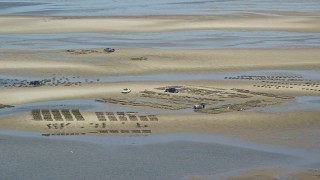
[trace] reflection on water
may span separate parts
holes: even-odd
[[[287,32],[265,31],[241,31],[201,30],[195,30],[193,31],[165,32],[153,33],[139,33],[119,34],[107,33],[109,34],[95,33],[82,33],[60,34],[50,34],[50,36],[43,34],[29,34],[7,35],[0,35],[1,40],[0,45],[0,49],[8,49],[31,50],[37,49],[41,50],[97,48],[111,47],[118,48],[146,48],[169,49],[199,49],[222,48],[277,48],[300,47],[317,47],[320,43],[320,35],[317,33],[301,33]]]
[[[54,101],[38,102],[35,103],[21,104],[14,106],[16,107],[10,108],[0,109],[0,117],[2,117],[22,113],[27,113],[32,111],[32,109],[80,109],[81,111],[96,112],[137,112],[143,114],[189,114],[194,113],[192,108],[188,109],[178,110],[164,110],[152,109],[148,110],[140,109],[136,107],[132,107],[124,106],[113,104],[97,102],[93,100],[58,100]]]

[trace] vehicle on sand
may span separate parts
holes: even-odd
[[[127,94],[131,92],[131,89],[127,88],[124,88],[122,91],[123,94]]]
[[[198,103],[200,104],[195,104],[193,108],[193,109],[197,110],[200,109],[204,109],[205,107],[205,103]]]
[[[111,48],[105,48],[104,51],[108,53],[111,53],[115,51],[115,49]]]
[[[173,87],[168,87],[170,88],[166,88],[165,91],[166,92],[174,93],[178,93],[179,92],[178,89],[177,89]]]

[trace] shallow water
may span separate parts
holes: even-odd
[[[133,33],[125,34],[103,33],[82,33],[60,34],[52,34],[48,35],[44,34],[22,34],[0,35],[0,49],[27,50],[54,50],[102,48],[108,47],[119,48],[144,48],[167,49],[195,49],[228,48],[284,48],[307,47],[318,47],[320,43],[320,33],[301,33],[287,32],[265,31],[233,31],[229,30],[224,31],[218,30],[196,30],[194,31],[164,32],[154,33]]]
[[[75,141],[89,143],[104,146],[106,147],[111,146],[121,146],[132,145],[136,146],[143,145],[156,144],[178,142],[189,142],[204,143],[208,144],[212,143],[249,149],[261,151],[265,152],[282,154],[292,156],[309,159],[312,160],[313,158],[318,159],[320,158],[320,154],[315,151],[310,151],[280,147],[269,145],[265,145],[252,143],[245,141],[229,138],[222,136],[217,135],[197,134],[180,133],[176,134],[149,135],[147,136],[80,136],[53,136],[45,137],[41,136],[41,134],[33,132],[18,131],[6,130],[1,130],[0,135],[12,136],[17,137],[25,137],[43,139],[53,140],[70,141]]]
[[[85,0],[57,0],[53,1],[49,0],[40,0],[36,1],[32,0],[17,0],[15,1],[10,1],[0,2],[0,14],[5,15],[32,15],[43,16],[47,15],[52,16],[130,16],[153,15],[223,15],[238,14],[252,12],[273,10],[278,11],[313,12],[319,12],[320,1],[316,0],[280,0],[268,0],[264,1],[256,0],[178,0],[134,0],[93,0],[89,1]]]
[[[60,100],[40,102],[23,104],[15,105],[15,107],[11,108],[0,109],[0,117],[3,117],[16,114],[25,113],[30,113],[34,109],[78,109],[82,111],[93,112],[137,112],[141,114],[156,114],[154,115],[161,114],[190,114],[194,113],[194,112],[191,106],[189,109],[177,110],[162,110],[154,109],[146,110],[135,107],[131,107],[118,105],[114,104],[97,102],[92,100],[75,99],[77,100]]]
[[[243,71],[221,72],[216,72],[212,73],[208,72],[202,73],[169,73],[155,74],[151,74],[132,76],[123,76],[101,77],[99,82],[115,82],[138,81],[181,81],[204,80],[224,80],[225,77],[234,77],[243,75],[252,76],[300,76],[304,79],[316,81],[320,81],[320,71],[314,70],[256,70],[252,71]]]
[[[260,112],[286,112],[305,111],[320,111],[320,96],[299,96],[295,97],[294,101],[277,105],[270,106],[264,107],[254,108],[247,111]]]
[[[128,82],[151,81],[181,81],[204,80],[223,80],[227,77],[235,77],[244,75],[249,76],[301,76],[305,80],[320,81],[320,71],[316,70],[256,70],[252,71],[246,71],[214,72],[192,73],[171,73],[151,74],[137,75],[125,76],[127,75],[119,76],[115,76],[93,77],[83,77],[75,75],[73,76],[61,76],[43,77],[21,76],[4,74],[0,74],[0,87],[2,87],[4,81],[14,80],[14,82],[17,82],[25,80],[30,81],[48,79],[52,79],[53,77],[57,77],[54,79],[58,80],[62,78],[61,82],[63,82],[67,77],[69,82],[83,82],[81,83],[92,82],[96,83],[99,82],[103,83],[112,82]],[[245,81],[245,79],[238,79],[241,80]]]
[[[6,179],[103,179],[183,179],[188,176],[193,175],[213,175],[246,168],[253,168],[274,166],[287,167],[295,167],[306,164],[314,164],[320,161],[315,153],[266,146],[254,145],[247,143],[214,136],[184,134],[143,137],[92,137],[84,136],[63,138],[55,137],[53,138],[37,137],[33,134],[27,134],[19,132],[0,131],[1,152],[0,157],[0,176]]]

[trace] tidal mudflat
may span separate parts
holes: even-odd
[[[223,179],[227,180],[248,179],[319,179],[320,127],[320,103],[319,2],[314,0],[300,1],[270,1],[266,2],[246,0],[236,1],[152,1],[89,1],[39,1],[22,0],[14,2],[0,2],[0,71],[0,175],[5,179],[171,179],[188,179],[192,180]]]

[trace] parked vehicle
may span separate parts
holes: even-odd
[[[32,81],[28,83],[30,84],[28,85],[39,86],[43,85],[44,84],[40,81]]]
[[[108,53],[111,53],[115,51],[115,49],[111,48],[105,48],[104,51]]]
[[[170,88],[166,88],[165,91],[165,92],[174,93],[178,93],[179,92],[178,89],[177,89],[173,87],[168,87]]]
[[[204,109],[205,107],[205,103],[198,103],[200,104],[195,104],[193,108],[196,110],[197,109]]]
[[[126,88],[122,90],[123,95],[124,94],[127,94],[131,92],[132,91],[128,88]]]

